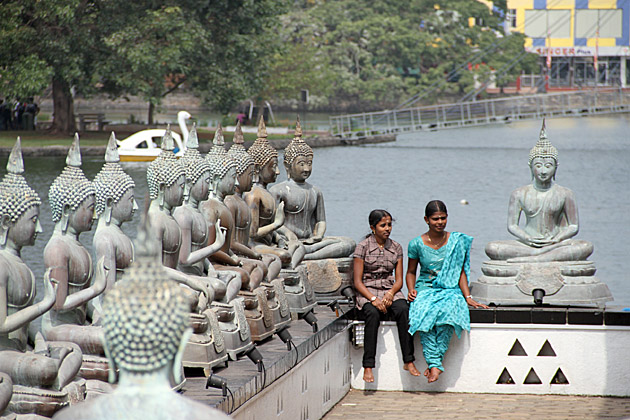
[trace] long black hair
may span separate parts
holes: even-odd
[[[435,213],[442,212],[446,214],[448,214],[446,205],[441,201],[439,200],[432,200],[426,205],[425,210],[425,217],[429,217]]]

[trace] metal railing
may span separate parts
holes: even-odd
[[[507,97],[503,98],[392,110],[336,116],[329,117],[331,135],[347,138],[356,138],[382,134],[413,132],[445,129],[501,123],[525,119],[560,116],[577,116],[612,113],[630,112],[630,91],[619,88],[602,88],[594,90]]]

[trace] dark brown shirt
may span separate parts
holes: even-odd
[[[403,250],[400,244],[388,238],[385,243],[384,247],[381,249],[376,241],[374,235],[370,235],[356,246],[354,253],[354,258],[362,259],[364,263],[363,274],[362,280],[369,292],[380,299],[384,297],[385,293],[391,289],[395,282],[394,270],[399,259],[403,259]],[[357,308],[361,309],[364,304],[370,301],[359,293],[357,295]],[[394,296],[393,300],[402,299],[406,299],[400,290]]]

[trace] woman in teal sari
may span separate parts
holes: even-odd
[[[443,201],[435,200],[428,203],[425,210],[425,220],[429,227],[428,231],[410,242],[408,249],[409,259],[406,280],[409,292],[407,299],[411,302],[409,316],[409,334],[419,331],[424,355],[428,367],[424,373],[430,383],[436,381],[443,370],[442,361],[454,331],[459,338],[463,329],[470,331],[469,305],[476,308],[488,308],[473,300],[468,287],[468,279],[470,272],[470,250],[473,238],[460,232],[449,232],[445,230],[447,222],[447,210]]]

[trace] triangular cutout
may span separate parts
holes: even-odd
[[[521,344],[517,338],[508,354],[508,356],[527,356],[526,352]]]
[[[552,379],[550,383],[553,384],[559,384],[568,385],[569,383],[568,379],[566,377],[560,368],[559,367],[556,373]]]
[[[543,384],[533,368],[532,367],[530,371],[525,379],[524,384]]]
[[[547,339],[541,348],[537,356],[542,356],[553,357],[557,356],[554,350],[550,344],[548,340]]]
[[[507,369],[508,368],[504,368],[501,374],[496,383],[499,384],[515,384],[515,383],[513,379]]]

